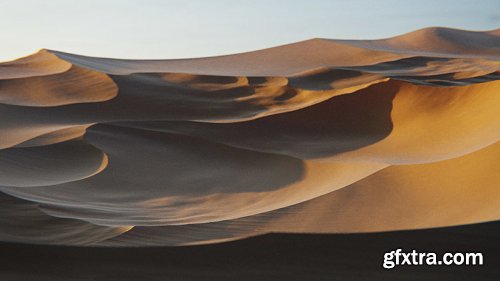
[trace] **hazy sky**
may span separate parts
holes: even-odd
[[[29,54],[41,48],[46,48],[87,55],[128,58],[174,58],[219,55],[258,49],[317,37],[351,39],[369,39],[387,37],[429,26],[444,26],[476,30],[488,30],[500,27],[500,0],[424,0],[414,1],[392,0],[292,1],[262,1],[254,0],[240,1],[236,0],[220,1],[195,0],[177,1],[143,0],[25,0],[0,0],[0,35],[1,44],[0,61],[11,59]]]

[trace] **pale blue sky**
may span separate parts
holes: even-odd
[[[195,0],[177,1],[143,0],[0,0],[0,62],[29,54],[41,48],[46,48],[87,55],[128,58],[175,58],[219,55],[253,50],[313,38],[370,39],[387,37],[429,26],[444,26],[476,30],[488,30],[500,27],[500,0],[419,0],[415,1],[385,0],[316,1],[312,0],[266,1],[253,0],[243,1],[234,0],[220,1]]]

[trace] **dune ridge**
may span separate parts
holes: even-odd
[[[0,240],[12,242],[110,246],[188,245],[213,243],[273,232],[338,233],[374,232],[447,226],[498,220],[500,215],[497,171],[500,165],[500,30],[480,32],[437,27],[424,29],[391,38],[376,40],[350,40],[314,39],[252,52],[215,57],[167,60],[131,60],[90,57],[43,49],[33,55],[0,64],[0,198],[7,213],[0,220]],[[36,228],[39,223],[52,235],[44,240],[36,236]]]

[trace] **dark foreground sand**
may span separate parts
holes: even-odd
[[[16,244],[0,244],[0,279],[11,281],[52,281],[75,280],[112,281],[145,280],[149,281],[164,280],[288,280],[342,280],[346,281],[385,280],[439,280],[443,281],[468,280],[498,280],[500,272],[500,222],[455,227],[386,233],[333,235],[293,234],[272,234],[226,243],[200,246],[136,248],[108,248],[53,246],[40,246]],[[400,247],[408,251],[415,249],[420,251],[447,252],[483,252],[485,262],[483,266],[412,266],[396,267],[390,270],[382,269],[382,257],[384,252],[389,251],[395,247]]]

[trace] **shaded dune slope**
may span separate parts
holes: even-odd
[[[366,232],[424,228],[499,220],[498,169],[500,165],[500,40],[499,31],[477,32],[440,28],[428,28],[392,38],[377,40],[339,40],[317,39],[251,52],[217,57],[173,60],[126,60],[89,57],[47,50],[10,62],[0,63],[0,186],[4,213],[0,221],[0,241],[106,246],[179,245],[219,242],[273,232],[302,232],[313,233]],[[63,231],[41,240],[35,231],[37,224],[43,224],[48,233]]]

